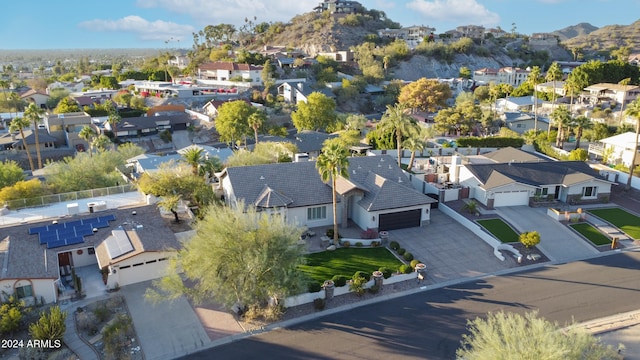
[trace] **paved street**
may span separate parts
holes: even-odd
[[[233,359],[254,359],[257,353],[263,359],[452,359],[468,319],[501,309],[521,313],[537,308],[545,318],[564,324],[573,320],[580,322],[636,309],[640,296],[640,281],[636,273],[640,265],[640,252],[618,254],[556,266],[550,266],[499,277],[489,277],[430,291],[422,291],[397,299],[353,309],[294,326],[269,332],[191,355],[190,359],[228,358]]]

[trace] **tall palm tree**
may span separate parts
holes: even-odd
[[[36,150],[38,164],[38,168],[41,169],[42,167],[42,160],[40,148],[39,137],[39,131],[38,126],[42,121],[42,117],[46,112],[42,109],[38,108],[36,104],[31,103],[25,111],[24,113],[24,117],[31,122],[32,122],[34,130]]]
[[[639,143],[640,129],[640,99],[636,99],[636,100],[629,104],[625,113],[627,115],[636,118],[636,124],[635,141],[633,149],[633,154],[630,166],[629,167],[629,176],[626,183],[625,190],[630,190],[631,186],[631,182],[636,164]]]
[[[89,144],[89,149],[90,157],[92,157],[93,147],[93,141],[97,135],[95,131],[89,126],[84,126],[80,131],[78,134],[79,137],[84,140]]]
[[[619,125],[622,125],[623,121],[623,115],[625,103],[626,95],[626,88],[629,84],[631,80],[631,78],[626,78],[622,80],[617,84],[624,86],[625,92],[624,90],[624,94],[622,98],[621,107],[619,118]]]
[[[345,178],[349,178],[348,169],[349,164],[348,157],[348,150],[337,142],[330,142],[322,149],[322,153],[318,157],[316,163],[316,167],[320,175],[321,179],[324,183],[331,181],[332,185],[333,224],[334,234],[333,243],[337,246],[338,244],[338,236],[337,203],[336,179],[339,175]]]
[[[576,142],[575,149],[579,149],[581,140],[583,134],[583,130],[588,129],[592,127],[592,123],[590,119],[585,116],[579,116],[576,118],[572,120],[571,126],[576,129]]]
[[[551,117],[554,123],[558,129],[558,133],[556,137],[556,147],[563,148],[564,137],[565,133],[564,134],[564,129],[570,125],[571,121],[571,114],[566,106],[560,106],[551,112]]]
[[[30,123],[28,120],[21,117],[16,117],[12,119],[10,124],[9,131],[12,133],[16,131],[19,131],[22,138],[23,145],[25,149],[29,163],[32,173],[35,169],[33,160],[28,146],[26,140],[23,129],[29,127]]]
[[[5,102],[7,102],[8,99],[7,94],[4,90],[8,90],[9,86],[9,82],[6,80],[1,80],[0,78],[0,89],[2,90],[4,97]]]
[[[194,148],[187,149],[182,155],[183,161],[187,163],[192,169],[192,173],[197,176],[199,168],[204,159],[203,152],[205,151],[201,148]]]
[[[413,166],[416,151],[422,151],[425,147],[425,143],[419,134],[416,134],[406,139],[403,143],[403,147],[411,151],[411,155],[409,163],[407,170],[410,171]]]
[[[117,139],[117,125],[122,119],[120,115],[119,114],[117,107],[112,101],[108,100],[107,100],[105,108],[107,109],[108,115],[108,120],[107,120],[111,126],[113,134],[114,134],[114,139]]]
[[[103,134],[101,134],[95,138],[92,143],[93,147],[94,148],[98,151],[103,152],[101,151],[106,151],[107,149],[112,143],[111,139],[107,136]]]
[[[562,79],[563,74],[559,64],[557,62],[553,62],[546,74],[545,79],[553,83],[553,89],[552,100],[553,108],[555,109],[557,95],[556,90],[556,82]],[[549,123],[548,133],[550,133],[551,126]]]
[[[537,86],[540,82],[541,76],[541,71],[539,66],[534,66],[531,70],[526,81],[532,85],[534,92],[534,105],[533,103],[534,111],[534,131],[538,132],[537,131],[537,123],[538,119],[537,114],[537,105],[538,101],[537,94]]]
[[[258,144],[258,129],[262,127],[266,120],[266,114],[262,111],[255,111],[247,119],[249,127],[254,130],[255,144]]]
[[[387,109],[377,127],[383,131],[391,131],[395,132],[397,149],[398,165],[401,168],[402,150],[402,142],[403,136],[408,136],[418,131],[418,126],[415,121],[414,118],[409,115],[405,107],[399,104],[395,104],[394,106],[387,105]]]

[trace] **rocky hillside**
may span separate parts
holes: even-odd
[[[306,13],[295,17],[288,23],[279,28],[277,33],[269,32],[256,42],[277,46],[284,46],[301,49],[311,56],[315,56],[321,52],[328,52],[347,49],[352,46],[361,44],[367,35],[377,34],[377,30],[385,28],[394,22],[374,18],[368,15],[335,15],[331,16],[327,13],[322,14],[316,13]]]
[[[513,61],[510,57],[504,55],[488,57],[481,57],[474,55],[470,55],[458,54],[452,63],[439,62],[433,58],[427,57],[420,55],[415,55],[408,61],[402,62],[397,67],[392,70],[392,76],[404,80],[413,81],[423,77],[432,78],[451,78],[458,77],[460,72],[460,68],[465,67],[473,70],[484,68],[498,68],[512,65]]]
[[[605,26],[589,33],[581,35],[562,41],[562,44],[569,48],[580,47],[585,52],[591,52],[606,51],[630,45],[632,52],[640,52],[640,20],[629,25],[613,25]]]
[[[575,25],[573,25],[553,32],[551,33],[557,35],[560,41],[566,41],[566,40],[581,36],[585,36],[599,28],[588,23],[580,23]]]

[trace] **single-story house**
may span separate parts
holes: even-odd
[[[627,133],[620,134],[600,140],[596,143],[589,144],[588,153],[598,158],[602,158],[606,152],[611,152],[608,162],[615,164],[623,164],[628,167],[629,167],[632,161],[634,148],[636,147],[636,136],[634,132],[625,132]],[[638,153],[635,165],[640,165],[640,146],[634,150]]]
[[[206,103],[203,107],[203,112],[212,118],[217,117],[219,107],[225,103],[233,101],[245,101],[249,105],[256,107],[262,107],[262,104],[253,103],[246,99],[228,99],[226,100],[211,100]]]
[[[168,264],[168,259],[180,246],[175,236],[162,219],[155,204],[138,207],[89,213],[87,209],[81,214],[34,223],[24,224],[3,228],[0,240],[0,263],[4,264],[0,270],[0,294],[14,295],[30,303],[42,299],[46,303],[57,302],[61,297],[69,292],[73,283],[71,279],[72,270],[77,267],[94,266],[97,271],[102,271],[105,275],[106,281],[94,286],[104,286],[105,291],[110,288],[132,284],[157,278],[163,276]],[[85,283],[84,287],[93,286]]]
[[[47,109],[47,102],[50,96],[45,92],[38,90],[32,89],[20,95],[21,99],[29,103],[34,103],[38,108],[43,109]]]
[[[25,150],[21,135],[18,131],[18,133],[6,133],[0,134],[0,150],[6,150],[10,149]],[[38,139],[41,150],[55,147],[56,139],[47,132],[46,129],[38,129]],[[27,144],[31,152],[36,152],[35,143],[35,135],[33,129],[24,129],[23,132]]]
[[[520,112],[506,112],[502,114],[502,118],[505,122],[507,128],[520,134],[524,133],[528,130],[532,130],[536,125],[535,116],[532,114]],[[537,120],[537,129],[547,129],[549,123],[548,119],[538,115]]]
[[[202,154],[205,160],[207,160],[213,157],[217,157],[224,164],[228,158],[233,154],[233,150],[227,147],[223,148],[217,148],[212,146],[192,144],[186,147],[177,150],[177,153],[181,155],[192,149],[198,149],[202,150]]]
[[[295,138],[295,144],[299,152],[308,154],[310,159],[317,158],[323,148],[323,144],[326,140],[338,137],[338,134],[331,134],[310,130],[303,130],[293,135]]]
[[[415,190],[406,174],[399,167],[392,157],[384,156],[354,157],[349,158],[349,178],[337,178],[336,190],[339,198],[337,219],[341,226],[346,227],[349,219],[363,229],[388,230],[421,226],[429,222],[431,205],[435,200]],[[281,214],[288,221],[301,226],[314,227],[329,226],[333,224],[332,194],[331,186],[321,181],[315,161],[309,161],[226,168],[220,175],[221,183],[227,205],[238,206],[241,202],[248,206],[254,206],[260,210]]]
[[[540,99],[537,99],[532,96],[525,96],[521,97],[509,97],[496,100],[496,108],[500,113],[507,112],[517,112],[524,111],[529,112],[533,111],[534,103],[536,103],[537,109],[541,108],[544,103],[544,101]]]
[[[575,204],[597,202],[609,202],[612,182],[605,180],[593,169],[587,163],[580,161],[560,161],[518,162],[510,161],[506,163],[480,164],[470,164],[459,166],[458,171],[458,181],[460,185],[470,188],[469,196],[489,208],[528,205],[531,198],[542,197],[552,200],[558,200],[566,203]]]
[[[163,114],[157,113],[153,116],[147,116],[128,118],[124,118],[116,125],[117,135],[119,137],[131,137],[146,136],[156,134],[165,130],[173,131],[182,130],[186,130],[191,123],[191,120],[188,114],[184,113],[174,114]],[[107,121],[104,125],[105,129],[112,131],[113,129],[111,124]]]

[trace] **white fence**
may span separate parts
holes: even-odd
[[[324,298],[324,289],[319,292],[311,293],[306,293],[286,298],[284,302],[286,307],[291,307],[309,303],[313,302],[317,298]],[[398,274],[394,275],[387,279],[383,279],[383,284],[391,284],[416,278],[416,272],[409,274]],[[334,296],[338,296],[346,294],[350,292],[348,285],[340,287],[334,287]],[[365,288],[369,288],[374,284],[373,280],[371,280],[365,284]]]

